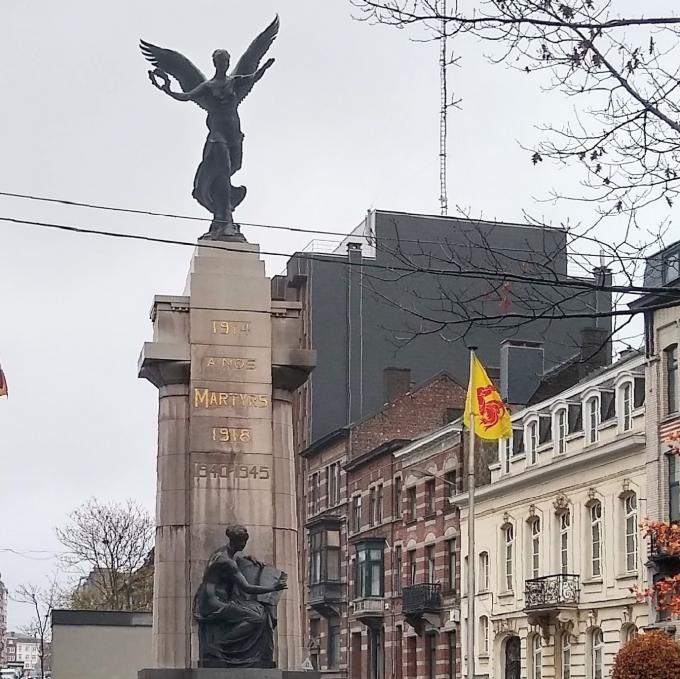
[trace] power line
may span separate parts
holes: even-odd
[[[146,210],[78,201],[62,198],[57,198],[5,191],[0,191],[1,196],[54,204],[120,213],[140,215],[201,222],[206,223],[213,222],[212,218]],[[322,229],[308,229],[284,225],[247,222],[239,222],[243,226],[257,228],[287,231],[312,235],[323,235],[336,237],[342,239],[354,236],[364,238],[368,241],[375,240],[375,235],[356,234]],[[413,239],[381,236],[380,241],[394,241],[400,243],[411,243],[427,245],[447,245],[447,241],[437,240]],[[446,217],[449,219],[462,221],[472,224],[482,224],[503,227],[505,223],[472,218]],[[568,255],[597,258],[602,257],[602,252],[593,253],[574,251],[568,251],[568,243],[564,249]],[[616,258],[627,261],[646,261],[647,257],[640,255],[617,255]],[[508,252],[526,253],[526,248],[517,248],[503,247],[500,254]],[[488,250],[488,246],[472,243],[465,243],[464,248]],[[525,228],[543,228],[525,223]],[[563,250],[561,247],[556,253],[542,253],[547,256],[554,255]]]
[[[412,267],[379,264],[371,261],[352,262],[346,259],[334,259],[329,256],[318,255],[313,253],[299,252],[295,256],[306,259],[344,266],[358,266],[364,268],[387,271],[391,273],[424,274],[446,277],[467,278],[479,280],[498,279],[553,287],[557,286],[629,294],[654,294],[680,301],[680,289],[661,287],[639,286],[602,285],[582,279],[539,278],[506,271],[496,271],[477,268],[472,270],[456,269],[438,269],[418,266],[414,263]],[[0,221],[68,232],[174,245],[196,248],[196,247],[213,248],[229,252],[243,252],[239,249],[206,241],[199,242],[187,241],[105,230],[0,216]],[[259,254],[271,256],[292,257],[291,253],[259,250]]]

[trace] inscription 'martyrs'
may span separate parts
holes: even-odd
[[[239,370],[256,370],[256,363],[255,359],[224,357],[205,357],[205,368],[221,368]]]
[[[267,395],[263,394],[251,394],[236,392],[220,392],[212,391],[207,388],[194,388],[194,408],[230,407],[238,406],[257,408],[266,408],[269,404],[269,399]]]

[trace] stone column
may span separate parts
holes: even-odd
[[[140,362],[140,374],[160,388],[156,554],[153,643],[156,668],[196,668],[198,659],[197,629],[192,617],[192,603],[210,553],[225,542],[224,527],[236,523],[245,525],[251,535],[246,552],[289,573],[289,587],[278,607],[277,649],[279,669],[299,669],[303,655],[298,577],[296,496],[292,434],[292,392],[308,378],[316,356],[301,348],[300,304],[273,301],[257,245],[209,242],[196,248],[183,297],[156,297],[153,313],[155,341],[145,345]]]

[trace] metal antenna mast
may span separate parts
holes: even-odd
[[[440,163],[440,215],[448,215],[447,180],[447,123],[448,103],[447,80],[448,54],[447,46],[446,23],[444,18],[447,14],[447,0],[440,0],[441,29],[440,44],[440,145],[439,153]]]

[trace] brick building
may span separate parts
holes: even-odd
[[[303,589],[307,640],[312,664],[333,676],[360,679],[429,676],[424,668],[436,667],[437,674],[456,670],[458,612],[457,519],[449,500],[460,479],[459,445],[443,448],[434,440],[427,454],[412,458],[407,454],[410,442],[438,429],[461,415],[466,389],[443,372],[411,390],[407,371],[386,370],[385,385],[390,402],[374,414],[331,433],[301,453],[301,467],[307,490],[300,506],[301,522],[305,528],[301,552],[301,573],[306,573],[306,585]]]

